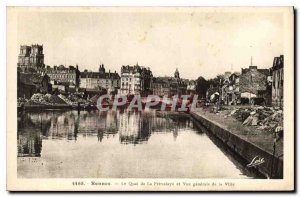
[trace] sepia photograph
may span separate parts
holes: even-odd
[[[7,7],[7,185],[7,190],[12,191],[254,191],[294,191],[294,7]]]

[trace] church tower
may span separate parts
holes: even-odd
[[[176,68],[176,70],[174,74],[174,77],[178,79],[180,78],[178,68]]]
[[[100,74],[104,74],[105,73],[105,69],[103,64],[100,64],[99,71]]]

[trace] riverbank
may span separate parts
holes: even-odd
[[[250,163],[254,161],[258,162],[254,166],[257,170],[271,178],[283,178],[283,144],[282,139],[275,143],[275,152],[273,147],[274,143],[274,133],[266,132],[259,130],[252,126],[246,126],[234,118],[229,116],[225,117],[222,113],[216,114],[217,113],[212,113],[208,110],[203,110],[196,112],[191,112],[192,117],[198,121],[209,131],[218,138],[223,141],[226,145],[243,158]]]

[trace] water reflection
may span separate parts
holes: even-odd
[[[216,145],[200,128],[187,117],[180,117],[160,116],[154,111],[145,112],[111,111],[106,112],[92,111],[57,111],[27,112],[18,114],[18,177],[23,178],[217,178],[246,178],[252,176],[228,156],[227,152],[222,152]]]
[[[46,111],[42,112],[27,112],[18,115],[18,156],[21,157],[26,156],[39,157],[41,153],[43,139],[46,140],[59,140],[76,141],[79,134],[84,137],[93,136],[97,136],[98,141],[101,142],[106,138],[114,137],[118,135],[120,144],[135,144],[147,143],[152,133],[160,133],[164,132],[173,134],[173,139],[176,140],[179,130],[187,128],[192,128],[193,125],[189,118],[185,118],[157,117],[154,111],[145,112],[111,111],[106,112],[92,111],[82,111],[79,113],[76,111],[68,111],[64,112],[58,111]]]

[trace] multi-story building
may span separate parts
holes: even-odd
[[[174,95],[175,92],[176,94],[177,88],[177,83],[174,79],[173,77],[169,77],[165,76],[166,77],[157,77],[153,79],[153,81],[152,90],[154,95],[163,96],[169,96]]]
[[[162,96],[166,95],[169,96],[186,94],[187,92],[187,80],[181,79],[179,73],[178,69],[177,68],[174,74],[174,77],[167,77],[169,76],[161,77],[156,77],[153,81],[153,87],[152,85],[153,93],[156,95]],[[191,84],[190,88],[193,88],[194,90],[194,86]]]
[[[162,77],[154,77],[153,79],[152,88],[153,94],[156,95],[160,96],[169,95],[170,83],[169,85],[168,80]]]
[[[269,100],[267,98],[269,94],[268,90],[268,81],[267,79],[270,74],[270,70],[268,69],[257,69],[257,66],[251,66],[253,65],[249,66],[249,69],[242,69],[242,73],[239,77],[239,86],[240,98],[249,102],[255,98],[264,98],[265,100]]]
[[[174,74],[174,77],[172,78],[170,78],[170,84],[171,88],[170,91],[171,95],[179,95],[186,94],[187,89],[187,85],[184,80],[180,78],[180,75],[178,70],[176,67],[176,70]]]
[[[18,57],[18,64],[19,71],[24,72],[32,72],[36,71],[45,67],[44,62],[43,45],[40,45],[37,44],[29,46],[27,45],[21,45],[20,48],[20,53]]]
[[[54,66],[52,69],[49,65],[45,70],[45,72],[50,78],[50,80],[51,84],[56,85],[63,85],[73,87],[77,87],[79,86],[80,78],[80,72],[78,68],[78,65],[76,65],[76,67],[70,65],[69,67],[65,67],[64,65],[59,65],[61,66]]]
[[[256,65],[254,67],[251,56],[251,62],[249,68],[242,68],[240,73],[236,72],[232,74],[229,72],[225,72],[225,75],[223,76],[221,90],[221,99],[222,103],[230,105],[232,104],[247,103],[257,104],[262,103],[269,105],[271,98],[271,87],[269,82],[269,78],[271,78],[271,73],[270,69],[258,69]]]
[[[231,72],[225,72],[223,76],[222,74],[221,89],[221,101],[225,103],[226,104],[227,97],[227,93],[229,88],[229,84],[230,82],[229,77],[231,76]]]
[[[275,105],[279,106],[283,106],[283,84],[284,76],[283,72],[284,62],[284,56],[282,55],[278,56],[280,57],[275,57],[273,62],[272,73],[272,104]]]
[[[127,65],[128,66],[122,66],[121,71],[121,87],[119,91],[119,94],[124,95],[146,95],[151,93],[152,83],[152,78],[153,76],[151,70],[148,68],[142,67],[137,64],[135,66],[131,66]]]
[[[223,100],[224,104],[232,105],[230,104],[236,104],[240,103],[240,99],[239,84],[239,79],[240,73],[236,72],[234,73],[233,73],[224,81],[224,85],[222,87],[222,92]]]
[[[86,70],[83,72],[81,72],[80,81],[80,88],[82,88],[86,90],[87,91],[100,91],[105,90],[109,93],[117,93],[117,91],[120,87],[120,78],[119,74],[115,71],[115,72],[105,72],[105,69],[103,63],[99,68],[99,72],[90,72]]]

